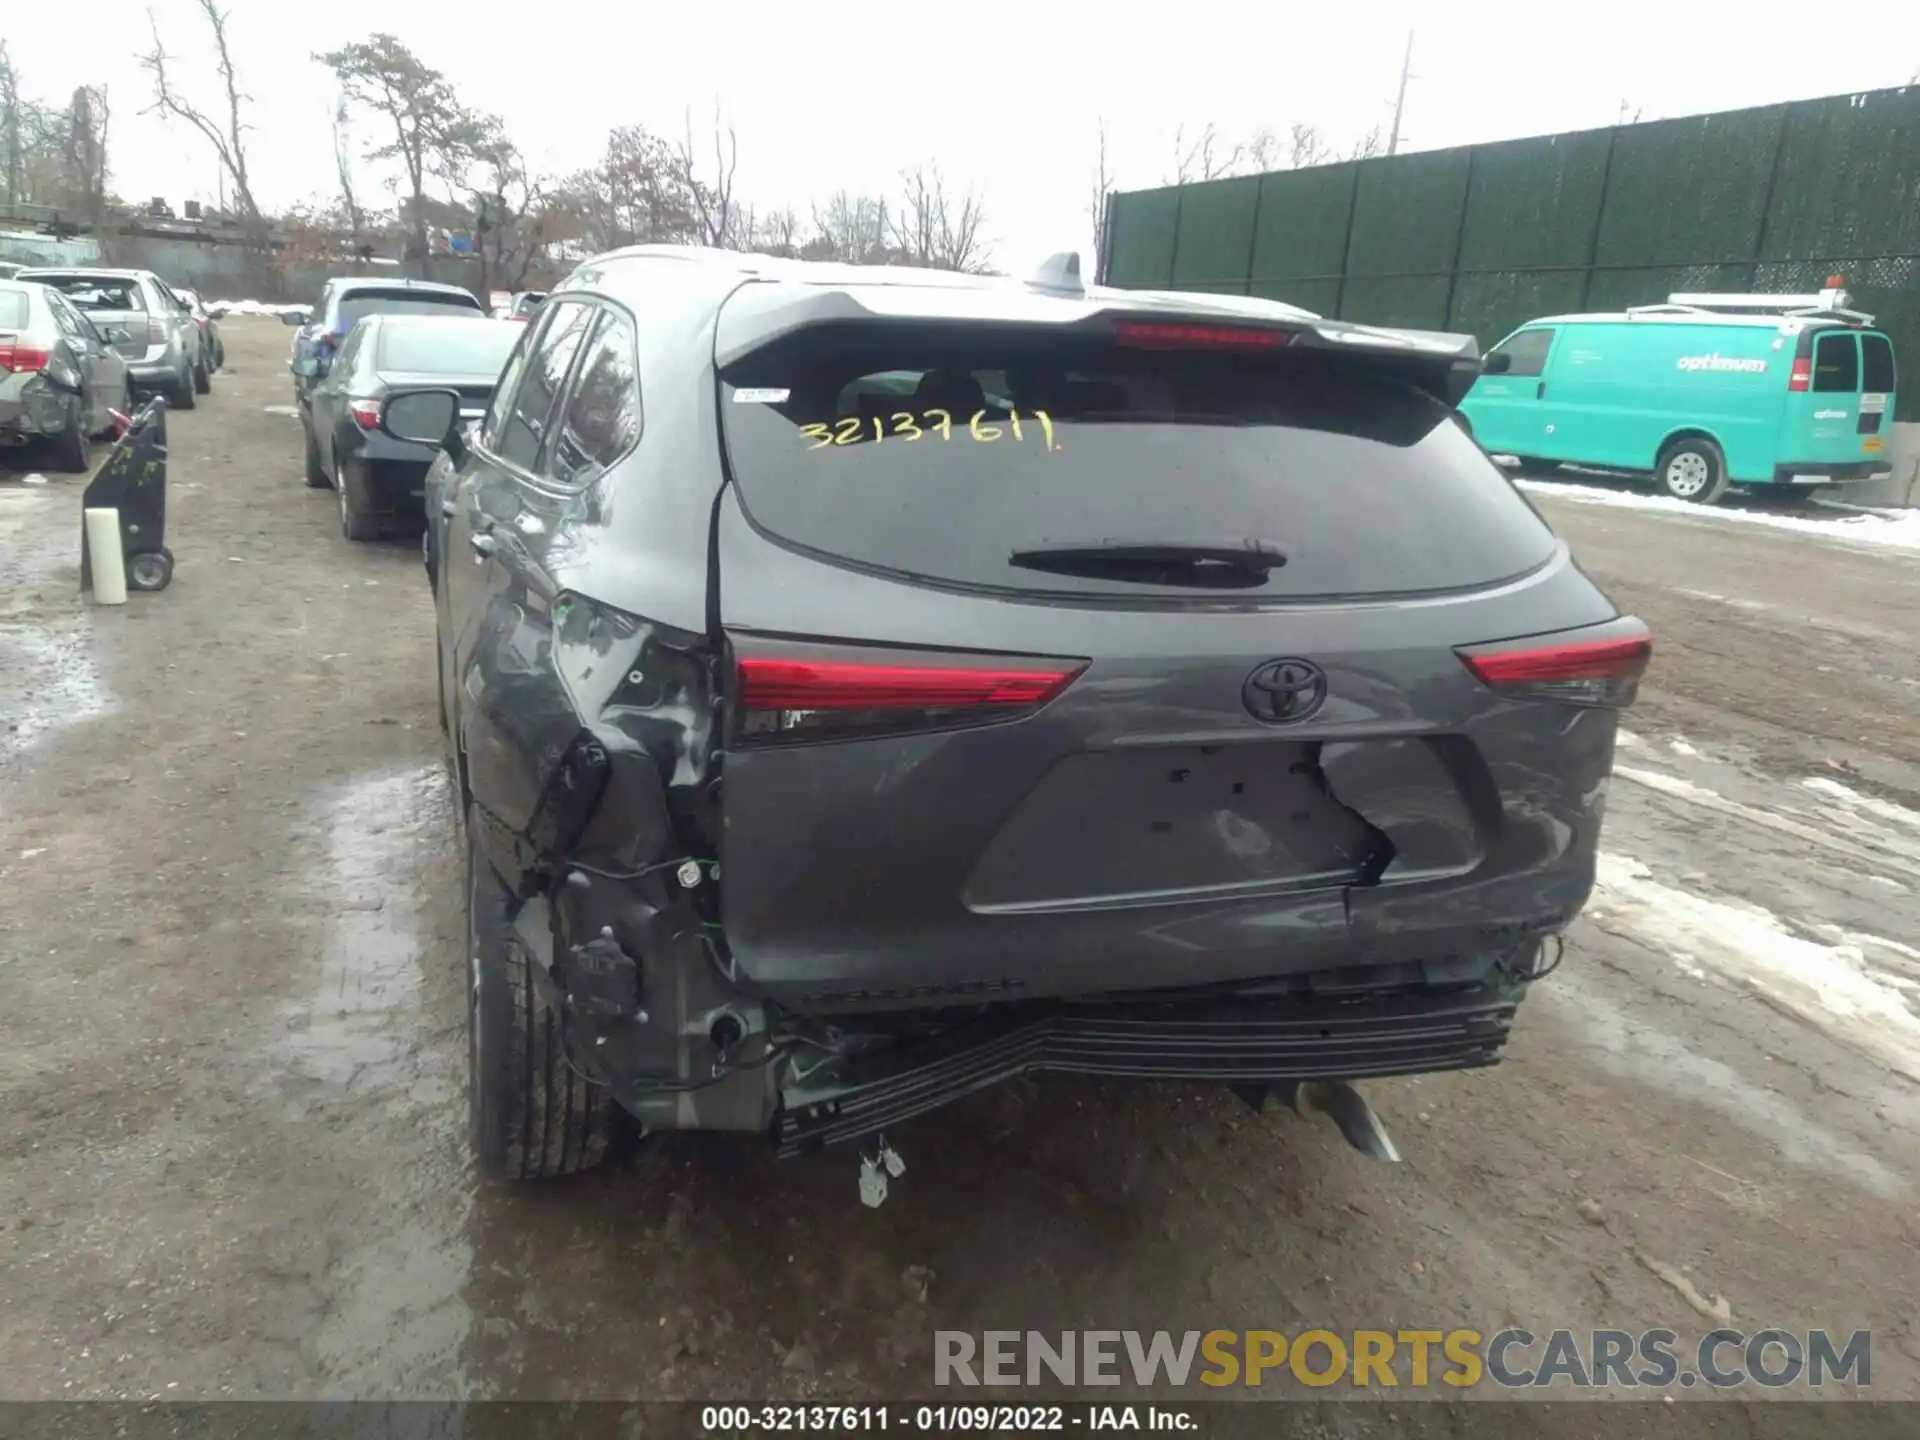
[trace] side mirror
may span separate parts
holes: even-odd
[[[1491,375],[1505,374],[1511,371],[1512,363],[1512,358],[1511,354],[1496,351],[1486,356],[1483,367],[1483,373]]]
[[[292,309],[280,311],[281,322],[285,325],[291,327],[305,326],[309,320],[309,311],[302,309]]]
[[[389,396],[380,407],[378,429],[395,439],[445,448],[457,458],[465,446],[460,422],[461,399],[457,392],[443,388],[399,392]]]

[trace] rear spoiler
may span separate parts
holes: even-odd
[[[1284,330],[1291,334],[1288,349],[1311,348],[1350,356],[1357,364],[1403,376],[1451,407],[1458,405],[1484,368],[1477,340],[1473,335],[1372,326],[1326,319],[1275,302],[1269,309],[1207,303],[1208,296],[1094,290],[1078,292],[1038,287],[885,284],[826,286],[757,283],[748,277],[721,309],[715,335],[715,365],[720,371],[803,330],[831,327],[934,324],[1055,330],[1064,337],[1102,335],[1125,321]]]

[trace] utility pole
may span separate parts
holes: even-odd
[[[1396,155],[1401,133],[1401,125],[1408,83],[1411,78],[1411,58],[1413,50],[1414,32],[1410,30],[1407,43],[1395,106],[1391,132],[1386,153],[1390,156]]]

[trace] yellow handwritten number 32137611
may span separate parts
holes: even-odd
[[[847,417],[830,425],[823,423],[801,425],[796,433],[814,451],[868,442],[883,443],[890,438],[912,444],[933,435],[948,443],[958,435],[978,443],[995,443],[1007,438],[1019,444],[1036,437],[1050,453],[1059,449],[1051,416],[1044,410],[1029,412],[1038,423],[1037,436],[1024,425],[1019,410],[1010,411],[1006,424],[985,424],[986,410],[976,411],[970,419],[956,430],[956,418],[946,409],[934,408],[916,413],[901,411],[886,417]]]

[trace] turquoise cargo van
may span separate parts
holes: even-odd
[[[1650,474],[1663,494],[1711,505],[1733,485],[1800,491],[1886,475],[1896,377],[1893,345],[1868,316],[1846,309],[1846,292],[1832,288],[1810,296],[1686,295],[1616,314],[1567,315],[1532,321],[1499,343],[1459,409],[1482,448],[1535,465],[1570,463]]]

